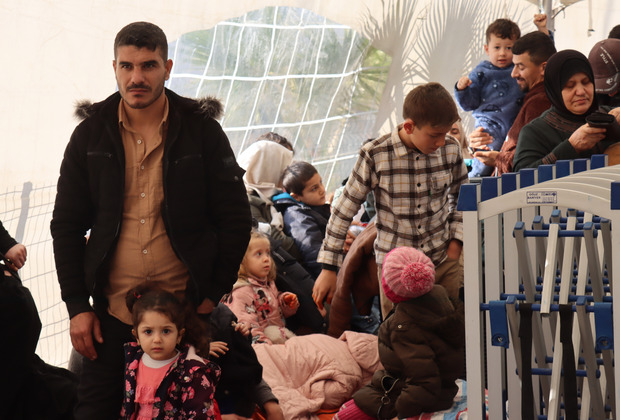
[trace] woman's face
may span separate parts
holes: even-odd
[[[567,110],[576,115],[581,115],[587,112],[590,108],[592,104],[594,95],[594,87],[593,83],[585,73],[581,72],[582,73],[577,73],[570,78],[562,89],[562,98]]]
[[[452,126],[449,132],[449,134],[456,138],[457,140],[461,141],[461,135],[460,126],[459,124],[455,122]]]

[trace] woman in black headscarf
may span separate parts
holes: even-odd
[[[590,64],[584,55],[574,50],[563,50],[550,57],[545,68],[544,83],[546,93],[552,105],[550,109],[524,127],[520,132],[513,163],[513,171],[529,167],[535,168],[542,164],[551,164],[559,160],[585,158],[597,153],[602,153],[614,141],[606,140],[606,129],[591,127],[586,123],[586,117],[599,108],[594,93],[594,77]],[[620,111],[615,110],[611,112],[619,119]],[[603,107],[606,112],[611,108]]]

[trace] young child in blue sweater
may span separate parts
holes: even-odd
[[[455,98],[460,107],[466,111],[473,111],[476,128],[480,127],[493,138],[493,142],[488,145],[489,149],[499,151],[512,124],[521,107],[523,94],[514,78],[510,77],[514,66],[512,59],[512,45],[520,36],[520,31],[517,24],[507,19],[497,19],[487,29],[485,51],[489,58],[478,64],[469,75],[461,77],[455,85]],[[483,164],[479,159],[474,159],[469,177],[489,176],[494,168]]]

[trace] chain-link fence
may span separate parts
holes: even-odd
[[[0,219],[7,230],[16,240],[26,246],[28,255],[26,264],[19,273],[24,285],[31,291],[37,306],[42,324],[42,329],[36,353],[46,362],[54,365],[67,367],[71,346],[67,311],[61,299],[53,258],[52,241],[49,227],[51,219],[56,189],[56,185],[36,186],[27,181],[20,188],[8,189],[0,194]]]

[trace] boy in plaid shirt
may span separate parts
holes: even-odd
[[[392,249],[399,246],[408,246],[418,248],[431,258],[436,267],[436,282],[444,286],[450,296],[458,297],[458,292],[463,283],[463,271],[459,261],[462,248],[462,214],[455,209],[461,184],[467,180],[467,170],[462,157],[459,142],[448,134],[452,124],[460,118],[454,101],[446,89],[436,82],[415,87],[406,97],[403,109],[404,122],[391,133],[364,144],[343,192],[332,212],[326,231],[326,236],[317,259],[324,266],[313,288],[313,299],[322,311],[325,298],[330,304],[336,285],[337,271],[343,260],[343,247],[351,221],[371,190],[375,194],[377,214],[376,218],[377,238],[374,245],[377,264],[379,268],[378,278],[381,279],[381,266],[384,256]],[[379,286],[383,318],[387,316],[392,306]]]

